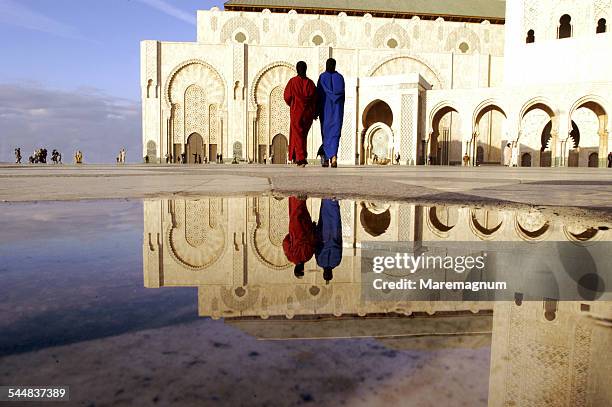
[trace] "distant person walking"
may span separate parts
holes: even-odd
[[[511,154],[511,161],[510,163],[511,167],[518,167],[518,160],[519,152],[519,148],[517,144],[516,144],[512,147]]]
[[[608,157],[607,156],[608,163],[607,167],[610,168],[612,168],[612,152],[609,152]]]
[[[324,150],[325,153],[324,168],[326,163],[331,162],[331,168],[337,168],[337,157],[344,116],[345,92],[345,84],[344,77],[336,71],[336,60],[329,58],[326,63],[326,71],[320,75],[317,86],[318,94],[318,115],[320,119]]]
[[[290,108],[290,126],[289,149],[288,155],[289,160],[301,167],[307,166],[307,138],[315,116],[317,107],[316,103],[317,91],[314,82],[306,76],[307,70],[307,64],[303,61],[299,61],[296,66],[297,75],[290,80],[285,88],[284,95],[284,100]]]
[[[119,157],[119,161],[121,164],[125,164],[126,156],[126,152],[125,148],[123,148],[120,150]]]
[[[79,150],[77,150],[74,157],[75,163],[76,164],[82,164],[83,160],[83,153]]]
[[[17,164],[21,164],[22,157],[21,153],[20,148],[16,148],[14,151],[15,155],[15,163]]]
[[[509,167],[511,163],[512,150],[511,145],[509,142],[505,147],[503,152],[504,160],[504,166],[505,166]]]

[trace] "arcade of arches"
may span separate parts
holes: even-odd
[[[607,167],[609,127],[608,114],[601,102],[588,98],[584,98],[575,103],[571,108],[568,115],[562,116],[547,103],[539,101],[532,103],[521,109],[518,124],[514,124],[516,119],[510,120],[508,112],[503,109],[508,106],[495,103],[486,103],[475,109],[472,128],[474,129],[471,140],[466,140],[457,134],[463,128],[462,120],[469,120],[470,111],[460,112],[450,103],[433,110],[430,119],[430,131],[428,143],[428,162],[432,165],[462,165],[462,155],[466,154],[470,157],[469,165],[499,165],[504,163],[504,149],[507,144],[518,150],[517,165],[523,167],[549,167],[556,166],[579,167]],[[561,130],[565,124],[567,119],[567,131]],[[510,105],[517,112],[518,107]],[[562,137],[562,132],[568,135]]]

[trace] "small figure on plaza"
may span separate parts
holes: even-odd
[[[126,152],[125,148],[122,148],[119,153],[119,163],[124,164],[125,164],[126,156]]]
[[[264,154],[263,161],[264,165],[267,164],[267,154]]]
[[[608,157],[607,156],[608,163],[607,167],[610,168],[612,168],[612,152],[609,152]]]
[[[21,157],[21,152],[20,148],[16,148],[14,151],[15,155],[15,163],[17,164],[21,164],[22,156]]]
[[[75,153],[74,160],[75,160],[75,164],[82,164],[83,162],[83,153],[79,150],[78,149]]]
[[[399,165],[400,163],[401,157],[399,151],[397,154],[396,152],[395,159],[396,165]]]
[[[288,158],[296,165],[303,168],[308,164],[307,157],[307,138],[314,119],[317,113],[317,90],[313,81],[307,77],[307,64],[303,61],[299,61],[296,66],[297,75],[291,79],[285,87],[284,96],[284,100],[290,108],[290,124],[289,147]]]
[[[512,152],[511,143],[507,143],[507,144],[504,148],[503,154],[504,162],[504,166],[509,167],[511,164]]]
[[[466,153],[463,157],[463,165],[465,166],[469,166],[470,164],[470,158],[468,154]]]
[[[518,144],[515,144],[512,148],[511,155],[511,159],[510,163],[511,167],[518,167],[518,165],[519,149]]]
[[[320,75],[317,85],[317,90],[318,94],[317,99],[318,110],[317,115],[320,120],[321,130],[325,155],[325,163],[328,159],[332,168],[337,168],[337,157],[343,123],[345,99],[345,84],[344,77],[336,71],[336,60],[330,57],[326,63],[326,71]]]

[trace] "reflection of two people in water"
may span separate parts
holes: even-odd
[[[342,257],[342,231],[339,202],[331,199],[322,199],[318,222],[313,222],[306,204],[306,200],[295,197],[289,197],[289,232],[283,242],[283,248],[287,259],[295,265],[294,274],[297,278],[303,278],[305,263],[315,256],[317,265],[324,269],[323,276],[328,283],[333,277],[333,269],[340,264]]]

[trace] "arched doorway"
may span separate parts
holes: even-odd
[[[597,97],[585,97],[574,104],[570,112],[570,117],[572,121],[572,134],[577,133],[579,138],[573,137],[577,148],[579,143],[579,147],[580,154],[579,161],[581,166],[591,166],[592,153],[597,153],[598,158],[606,157],[609,151],[608,139],[606,130],[608,126],[608,115],[602,104],[596,101]],[[606,166],[606,162],[600,162],[595,166]],[[568,140],[568,149],[572,147],[569,146],[571,140]]]
[[[187,163],[192,164],[200,163],[203,158],[203,140],[200,134],[196,133],[192,133],[188,138],[187,142],[186,151],[187,158],[186,156]]]
[[[532,165],[532,158],[530,153],[523,153],[521,157],[521,167],[531,167]]]
[[[520,117],[520,128],[519,135],[521,148],[535,153],[531,155],[531,166],[538,167],[551,167],[553,164],[553,151],[556,145],[558,126],[558,118],[553,109],[546,103],[539,99],[533,99],[525,104],[521,110]]]
[[[428,160],[434,165],[461,165],[462,161],[462,141],[458,136],[460,127],[459,118],[457,110],[450,106],[445,106],[436,111],[431,120],[432,124],[428,156]]]
[[[477,132],[476,147],[476,153],[482,151],[481,157],[477,156],[476,164],[494,164],[501,165],[503,161],[502,147],[507,140],[503,140],[504,127],[507,116],[503,109],[495,104],[488,104],[478,110],[474,118],[474,127]]]
[[[365,109],[362,116],[363,126],[365,130],[361,148],[361,164],[381,164],[391,162],[395,153],[393,143],[393,135],[391,129],[394,120],[392,111],[389,105],[381,100],[375,100],[368,105]]]
[[[273,138],[272,143],[271,152],[272,164],[287,164],[288,144],[287,138],[282,134],[278,134]]]
[[[588,158],[588,167],[592,168],[596,168],[599,167],[599,154],[597,153],[591,153]]]

